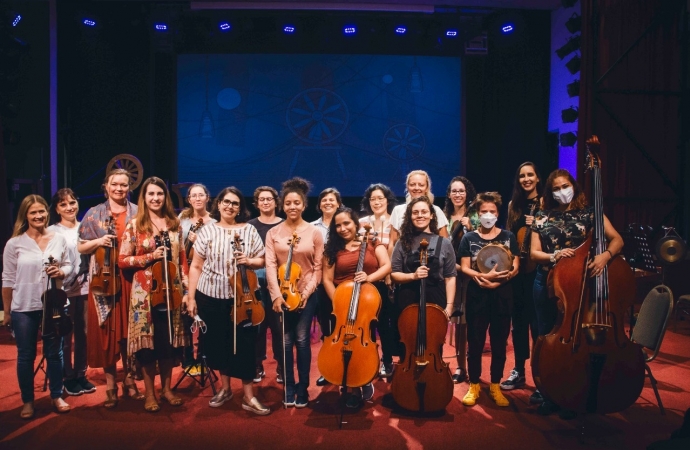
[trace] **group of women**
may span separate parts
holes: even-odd
[[[221,388],[208,404],[217,408],[233,398],[230,377],[242,380],[242,409],[264,416],[272,411],[256,397],[254,384],[265,377],[266,331],[271,330],[277,382],[284,384],[284,406],[302,408],[308,405],[311,359],[310,326],[316,314],[324,337],[333,334],[333,304],[338,286],[346,281],[374,284],[382,302],[374,329],[381,341],[379,377],[393,377],[395,356],[401,360],[412,351],[400,344],[397,316],[405,307],[419,303],[421,285],[426,303],[439,306],[454,325],[456,360],[453,382],[470,382],[461,403],[470,407],[479,401],[482,356],[488,331],[491,350],[489,397],[499,406],[510,405],[502,392],[525,386],[525,364],[530,355],[529,329],[533,339],[552,330],[557,317],[556,304],[547,297],[546,276],[558,259],[571,257],[592,226],[592,213],[578,184],[566,170],[556,170],[542,183],[535,164],[527,162],[518,167],[505,230],[496,226],[503,200],[497,192],[477,193],[467,177],[454,177],[447,187],[445,209],[435,206],[429,176],[422,170],[411,171],[406,180],[406,204],[395,205],[395,194],[384,184],[372,184],[363,195],[360,213],[343,205],[337,188],[326,188],[318,197],[319,220],[310,224],[303,217],[311,184],[297,177],[284,182],[280,192],[267,185],[256,188],[252,202],[261,215],[251,220],[244,194],[234,187],[224,188],[213,200],[203,184],[191,185],[186,196],[189,206],[177,217],[166,183],[155,176],[143,181],[137,205],[129,202],[130,174],[118,168],[104,178],[105,202],[88,210],[79,224],[77,195],[69,189],[59,190],[50,206],[39,196],[27,196],[20,206],[13,234],[4,249],[3,294],[5,324],[13,327],[18,349],[17,373],[23,402],[21,418],[34,416],[33,367],[43,307],[42,296],[50,279],[62,280],[74,326],[73,337],[42,331],[52,403],[59,413],[71,409],[61,397],[96,391],[85,376],[87,367],[104,369],[106,383],[104,408],[116,408],[119,400],[116,365],[121,358],[124,366],[123,396],[142,401],[147,412],[159,411],[159,400],[178,407],[184,401],[171,390],[172,369],[181,360],[194,360],[186,349],[191,348],[190,318],[206,326],[199,334],[199,353],[203,352],[210,368],[220,372]],[[257,272],[258,295],[267,315],[259,326],[234,321],[235,279],[240,266]],[[89,288],[89,278],[98,268],[93,255],[98,248],[116,248],[120,291],[114,295],[99,295]],[[512,264],[510,269],[482,271],[477,266],[477,253],[490,244],[508,249]],[[604,226],[609,247],[588,266],[594,277],[622,247],[622,240],[607,220]],[[295,264],[302,270],[293,287],[298,295],[296,308],[288,308],[280,270],[286,264]],[[371,379],[347,399],[347,406],[357,407],[374,396]],[[159,266],[164,267],[169,287],[182,301],[160,301]],[[516,363],[507,379],[503,379],[507,344],[511,328]],[[361,256],[358,235],[366,227],[374,237]],[[143,378],[145,390],[140,394],[134,378]],[[160,373],[161,392],[154,391],[156,373]],[[556,409],[546,401],[539,409],[546,413]],[[420,264],[421,241],[429,260]],[[530,400],[543,402],[537,391]],[[316,385],[330,382],[321,376]]]

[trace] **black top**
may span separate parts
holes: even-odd
[[[251,219],[246,223],[253,225],[257,230],[265,246],[266,236],[268,231],[272,228],[278,225],[284,221],[284,219],[280,218],[280,221],[272,224],[266,224],[260,221],[258,217]]]
[[[487,245],[491,243],[496,243],[501,244],[508,248],[512,254],[512,257],[519,255],[519,248],[514,234],[507,230],[502,229],[496,237],[488,240],[481,237],[477,231],[468,232],[464,235],[460,245],[460,257],[471,257],[471,268],[478,271],[477,263],[476,261],[478,252]]]

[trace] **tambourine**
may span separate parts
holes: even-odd
[[[476,262],[478,269],[481,273],[487,273],[491,271],[495,265],[497,271],[513,270],[513,258],[509,249],[502,244],[496,243],[490,243],[481,249],[477,254]]]

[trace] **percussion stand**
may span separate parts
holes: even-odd
[[[186,377],[190,377],[195,382],[200,385],[202,391],[205,387],[206,381],[209,381],[214,397],[217,393],[215,382],[218,381],[218,377],[214,371],[209,368],[203,348],[203,338],[199,336],[200,338],[198,342],[197,357],[192,365],[186,368],[183,374],[172,389],[174,392],[177,388]],[[200,371],[199,375],[194,375],[190,373],[193,367],[198,364],[200,367]]]
[[[39,363],[35,369],[34,372],[34,379],[39,371],[43,371],[44,375],[44,379],[42,391],[44,392],[47,391],[48,379],[48,377],[46,369],[46,359],[45,355],[43,355]]]

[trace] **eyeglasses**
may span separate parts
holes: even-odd
[[[194,199],[202,199],[207,197],[208,196],[204,193],[202,194],[193,194],[189,196],[189,198]]]
[[[224,205],[222,206],[229,207],[237,208],[240,206],[240,202],[236,201],[233,201],[225,199],[220,202]]]
[[[257,202],[262,203],[269,203],[275,200],[275,198],[273,197],[266,197],[264,198],[259,198],[258,197]]]
[[[380,196],[382,197],[370,197],[370,202],[378,201],[382,201],[386,200],[386,197]]]
[[[457,195],[466,194],[466,190],[460,190],[454,189],[450,191],[451,195]]]
[[[425,210],[427,211],[413,211],[412,210],[411,215],[416,217],[417,216],[425,217],[430,215],[431,214],[429,210]]]

